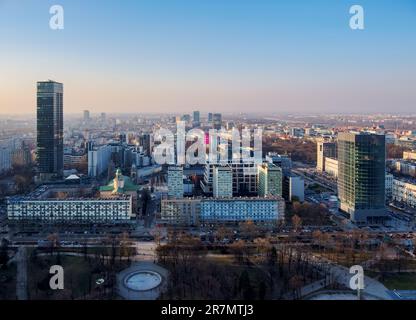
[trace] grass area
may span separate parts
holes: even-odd
[[[371,258],[372,256],[370,252],[356,250],[353,254],[354,255],[344,253],[334,252],[314,251],[314,254],[328,259],[336,263],[346,267],[349,267],[355,264],[358,264]]]
[[[392,290],[396,289],[397,290],[416,290],[416,273],[392,273],[394,274],[389,274],[384,276],[384,280],[383,277],[379,277],[379,281],[383,283],[388,289]]]
[[[126,267],[125,263],[117,263],[113,266],[105,264],[97,259],[80,256],[67,256],[62,253],[59,257],[56,255],[51,255],[31,257],[28,262],[28,286],[30,294],[30,299],[44,299],[48,300],[63,299],[81,299],[88,296],[97,294],[97,288],[95,281],[99,278],[103,278],[107,279],[104,286],[111,286],[111,274],[115,274],[121,268]],[[61,265],[64,270],[64,290],[51,290],[49,286],[50,275],[49,270],[52,265]]]

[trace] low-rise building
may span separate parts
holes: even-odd
[[[68,222],[73,223],[93,223],[124,222],[130,220],[132,216],[132,197],[125,194],[119,194],[110,196],[105,198],[101,197],[83,196],[86,190],[81,189],[77,186],[42,186],[29,195],[24,197],[20,196],[11,197],[7,199],[6,203],[8,219],[12,221],[32,221],[52,223]]]
[[[416,208],[416,181],[397,179],[398,178],[394,179],[393,178],[392,198],[394,202],[400,203],[413,208]]]
[[[227,198],[193,198],[171,199],[161,199],[161,223],[180,225],[196,225],[204,223],[235,223],[249,221],[264,223],[272,223],[284,218],[285,204],[284,199],[279,196],[274,196],[265,198],[255,197]]]
[[[339,177],[338,176],[338,160],[333,158],[326,157],[325,160],[325,172],[335,178]]]

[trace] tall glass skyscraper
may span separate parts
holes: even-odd
[[[49,80],[37,83],[37,161],[41,180],[48,180],[54,177],[61,177],[63,173],[63,84]]]
[[[385,218],[387,213],[385,207],[385,161],[386,157],[385,140],[385,136],[383,135],[364,132],[350,132],[338,134],[338,163],[339,167],[338,178],[338,193],[340,200],[340,209],[350,214],[351,220],[360,224],[381,223]]]

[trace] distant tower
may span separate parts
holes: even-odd
[[[40,181],[48,180],[53,177],[62,177],[63,173],[63,84],[49,80],[37,83],[37,159],[40,176]]]
[[[194,129],[195,127],[199,127],[200,125],[200,112],[198,111],[194,111],[193,114],[193,125]]]
[[[90,118],[90,114],[89,110],[84,110],[83,112],[83,116],[84,122],[89,122]]]
[[[217,130],[220,130],[222,126],[222,117],[221,113],[216,113],[214,114],[213,115],[213,121],[212,119],[213,124],[213,128]]]

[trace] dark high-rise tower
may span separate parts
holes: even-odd
[[[213,119],[212,117],[213,124],[213,128],[217,130],[220,130],[222,126],[222,117],[221,113],[216,113],[214,114],[213,115]]]
[[[63,173],[63,84],[49,80],[44,82],[37,82],[37,160],[41,180],[47,180],[53,177],[61,177]]]
[[[200,112],[198,111],[193,111],[193,127],[199,127],[200,125]]]
[[[340,133],[338,136],[338,193],[340,200],[340,209],[350,214],[350,219],[360,224],[375,223],[381,222],[386,218],[385,199],[385,136],[366,132],[356,133]]]

